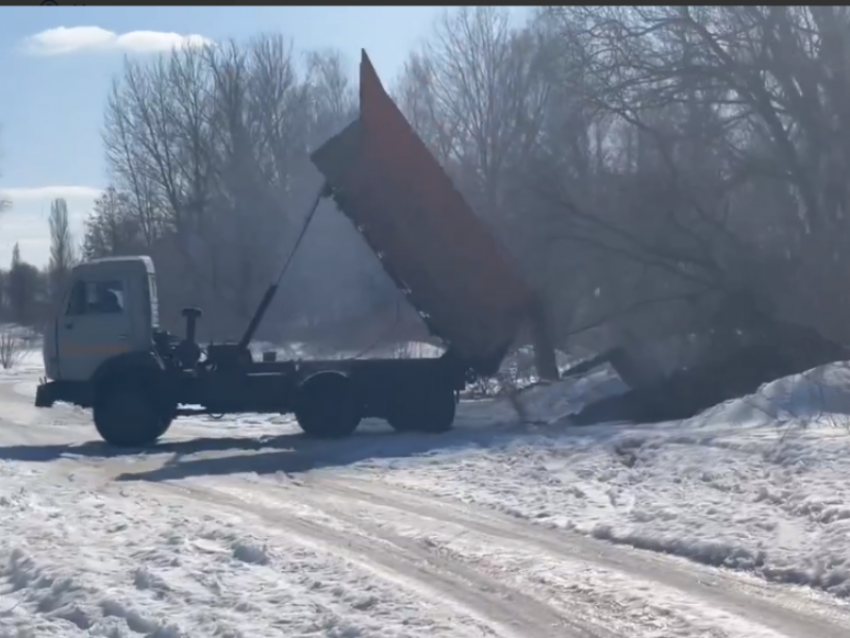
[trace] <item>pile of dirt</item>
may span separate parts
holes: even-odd
[[[850,359],[850,349],[826,338],[810,328],[784,323],[773,322],[746,329],[736,328],[722,335],[711,334],[714,343],[722,342],[726,347],[707,350],[716,354],[688,368],[680,368],[658,380],[642,383],[632,371],[627,353],[619,347],[606,356],[632,389],[623,394],[604,398],[589,404],[570,419],[579,426],[609,421],[656,422],[688,418],[725,401],[754,393],[762,384],[790,375],[800,373],[821,365]],[[725,353],[717,358],[717,351]],[[730,350],[730,342],[736,345]]]

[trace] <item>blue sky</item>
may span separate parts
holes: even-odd
[[[48,259],[47,215],[51,198],[63,196],[67,199],[75,228],[79,233],[93,200],[106,181],[100,135],[103,109],[111,80],[121,68],[123,55],[145,56],[179,36],[196,35],[213,40],[231,38],[242,39],[263,32],[279,32],[293,37],[297,50],[339,48],[350,60],[354,71],[360,48],[365,47],[386,85],[393,83],[408,52],[427,36],[442,9],[437,7],[127,7],[123,8],[91,7],[0,7],[0,192],[13,201],[13,209],[0,217],[0,267],[8,264],[14,242],[20,241],[23,259],[42,266]]]

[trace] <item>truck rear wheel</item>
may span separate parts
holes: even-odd
[[[362,415],[362,411],[351,382],[346,376],[333,372],[323,372],[309,378],[301,385],[296,404],[295,415],[301,429],[309,436],[317,438],[339,438],[350,436],[359,425]]]
[[[444,433],[452,429],[456,413],[457,399],[455,393],[451,388],[436,384],[422,384],[424,385],[409,392],[400,393],[397,397],[397,403],[392,415],[388,419],[389,424],[398,432]]]
[[[139,447],[151,445],[168,430],[172,420],[159,410],[153,397],[142,384],[128,383],[114,383],[103,389],[97,398],[93,409],[95,426],[99,434],[108,444],[118,447]]]

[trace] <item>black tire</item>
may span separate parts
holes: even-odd
[[[397,395],[398,402],[392,415],[387,419],[392,428],[398,432],[444,433],[450,431],[453,427],[456,413],[457,399],[455,392],[451,388],[435,384],[431,385],[424,385],[412,391],[401,393]]]
[[[170,427],[172,419],[164,415],[157,405],[153,393],[140,383],[127,382],[125,383],[113,383],[102,389],[97,398],[93,409],[95,426],[99,434],[108,444],[118,447],[141,447],[154,444]]]
[[[300,427],[308,436],[324,439],[341,438],[349,436],[357,429],[362,417],[362,409],[350,380],[342,374],[327,372],[317,374],[307,379],[300,388],[296,403],[295,415]]]

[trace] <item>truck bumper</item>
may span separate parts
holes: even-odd
[[[82,382],[76,382],[59,380],[57,381],[50,381],[39,384],[36,390],[35,403],[35,407],[44,408],[50,408],[57,402],[61,402],[70,403],[84,408],[91,407],[92,403],[92,393],[90,384]]]
[[[35,407],[44,408],[50,408],[58,400],[56,382],[47,382],[41,384],[37,387],[35,399]]]

